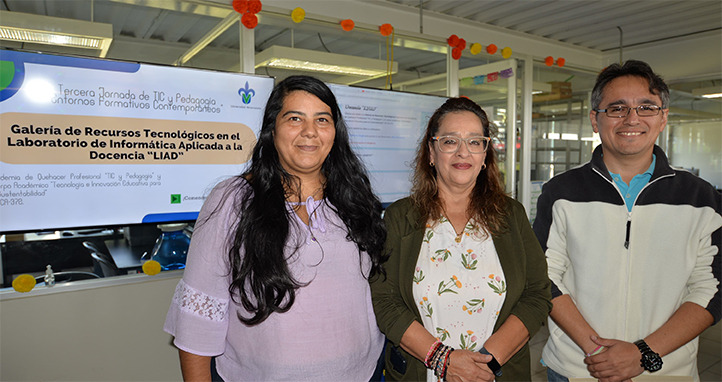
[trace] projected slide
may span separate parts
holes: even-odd
[[[367,165],[375,192],[384,203],[389,203],[408,195],[411,186],[409,178],[412,170],[412,163],[419,140],[426,127],[428,120],[436,109],[447,100],[443,97],[358,88],[336,85],[329,85],[336,95],[349,130],[352,147]]]
[[[264,107],[273,85],[273,79],[238,74],[70,57],[4,51],[0,52],[0,232],[66,227],[131,224],[145,222],[195,219],[209,189],[221,180],[240,173],[248,160],[260,126]]]

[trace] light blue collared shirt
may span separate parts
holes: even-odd
[[[650,180],[656,163],[656,155],[653,154],[653,159],[649,168],[643,173],[634,176],[628,185],[624,182],[619,174],[615,174],[610,171],[609,173],[623,196],[629,212],[631,211],[634,201],[639,193]]]

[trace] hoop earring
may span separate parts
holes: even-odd
[[[429,163],[430,167],[434,167],[435,166],[434,162],[430,161]]]
[[[484,162],[481,167],[481,169],[482,171],[486,169],[487,166]]]

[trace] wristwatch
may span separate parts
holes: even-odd
[[[646,370],[650,372],[654,372],[660,370],[663,364],[662,358],[648,346],[644,340],[639,340],[633,343],[640,349],[641,355],[641,366]]]
[[[493,358],[486,364],[495,376],[500,377],[502,376],[502,373],[501,366],[493,355],[487,350],[483,347],[479,350],[479,353],[489,355]]]

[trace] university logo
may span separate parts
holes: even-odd
[[[245,105],[250,103],[253,96],[255,96],[256,91],[250,88],[249,89],[249,84],[247,81],[245,84],[245,88],[240,88],[238,92],[241,97],[242,97],[242,101]]]

